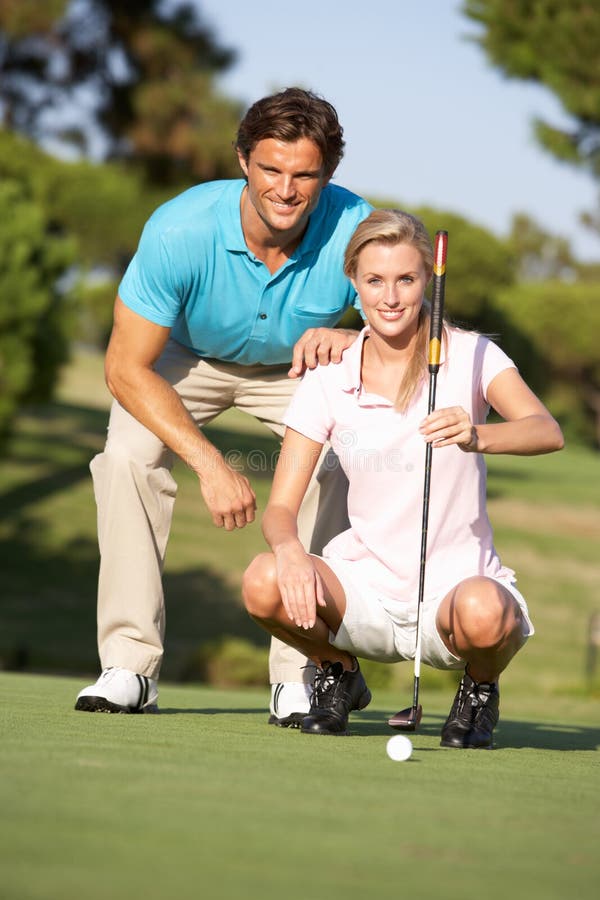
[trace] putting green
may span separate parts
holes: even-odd
[[[266,691],[218,691],[203,687],[161,685],[160,716],[115,716],[75,713],[71,707],[82,682],[71,679],[1,673],[0,678],[1,767],[0,808],[0,897],[9,900],[162,900],[168,898],[325,900],[379,898],[479,898],[596,898],[600,881],[598,790],[600,731],[597,727],[597,703],[578,701],[573,722],[573,704],[567,697],[533,716],[504,715],[498,731],[498,749],[493,752],[440,750],[439,729],[452,699],[443,692],[424,697],[425,714],[410,761],[393,763],[384,752],[390,732],[383,721],[407,699],[376,692],[371,707],[352,717],[350,738],[314,737],[266,726]]]

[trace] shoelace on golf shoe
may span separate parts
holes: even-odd
[[[477,683],[470,679],[472,683],[468,686],[461,680],[459,695],[456,699],[456,708],[451,712],[456,716],[464,716],[465,712],[473,724],[481,722],[490,725],[494,726],[496,716],[494,711],[488,707],[488,702],[493,692],[494,686],[490,683],[483,682]],[[470,716],[465,708],[470,702]]]
[[[331,664],[323,669],[317,669],[314,680],[313,691],[311,702],[311,706],[317,708],[331,708],[338,700],[342,700],[348,703],[351,699],[349,694],[344,689],[341,679],[344,673],[342,669],[340,674],[336,675],[332,670],[335,664]]]

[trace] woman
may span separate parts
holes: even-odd
[[[564,446],[560,427],[522,379],[511,360],[489,339],[445,324],[441,363],[437,380],[437,409],[427,416],[427,352],[430,316],[424,294],[433,270],[433,249],[422,222],[398,210],[376,210],[358,226],[346,250],[344,270],[358,291],[367,324],[340,364],[319,367],[307,373],[284,418],[287,429],[262,527],[272,552],[258,555],[244,575],[244,597],[247,611],[263,628],[314,660],[318,668],[310,712],[300,723],[303,733],[346,734],[349,711],[366,707],[371,696],[358,665],[357,656],[388,662],[414,658],[416,627],[425,440],[433,447],[425,589],[421,617],[423,662],[436,668],[466,670],[442,733],[442,746],[491,748],[498,715],[498,677],[533,632],[525,601],[517,589],[514,572],[500,563],[487,514],[484,453],[541,454]],[[297,538],[296,515],[324,441],[330,440],[349,479],[348,510],[351,527],[328,543],[321,557],[307,554]],[[503,421],[485,424],[490,405]]]

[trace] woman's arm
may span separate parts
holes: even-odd
[[[422,423],[420,429],[425,439],[437,447],[457,444],[463,451],[494,454],[533,455],[547,453],[562,449],[564,441],[560,427],[543,404],[523,380],[516,369],[508,368],[496,375],[489,384],[487,394],[489,403],[504,420],[503,422],[473,425],[466,411],[460,406],[433,411]]]
[[[316,605],[325,606],[321,581],[310,557],[306,552],[298,538],[297,525],[297,515],[322,449],[322,445],[287,427],[273,482],[270,497],[262,521],[263,533],[275,556],[278,584],[284,606],[289,617],[297,626],[307,629],[314,626],[316,618]]]
[[[280,545],[297,542],[297,515],[323,446],[319,443],[288,427],[286,430],[274,476],[269,499],[262,521],[263,534],[274,552]]]

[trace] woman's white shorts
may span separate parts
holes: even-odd
[[[343,587],[346,597],[346,612],[337,634],[330,633],[330,643],[337,648],[357,656],[383,662],[393,662],[414,659],[416,646],[416,628],[417,610],[416,603],[391,602],[374,596],[369,584],[361,584],[354,565],[350,561],[328,558],[323,560],[333,571]],[[431,602],[424,601],[421,613],[421,658],[424,663],[436,669],[462,669],[465,663],[447,649],[436,627],[436,618],[439,605],[453,585],[440,596]],[[522,612],[524,642],[535,633],[526,602],[513,581],[502,579],[495,579],[513,595]]]

